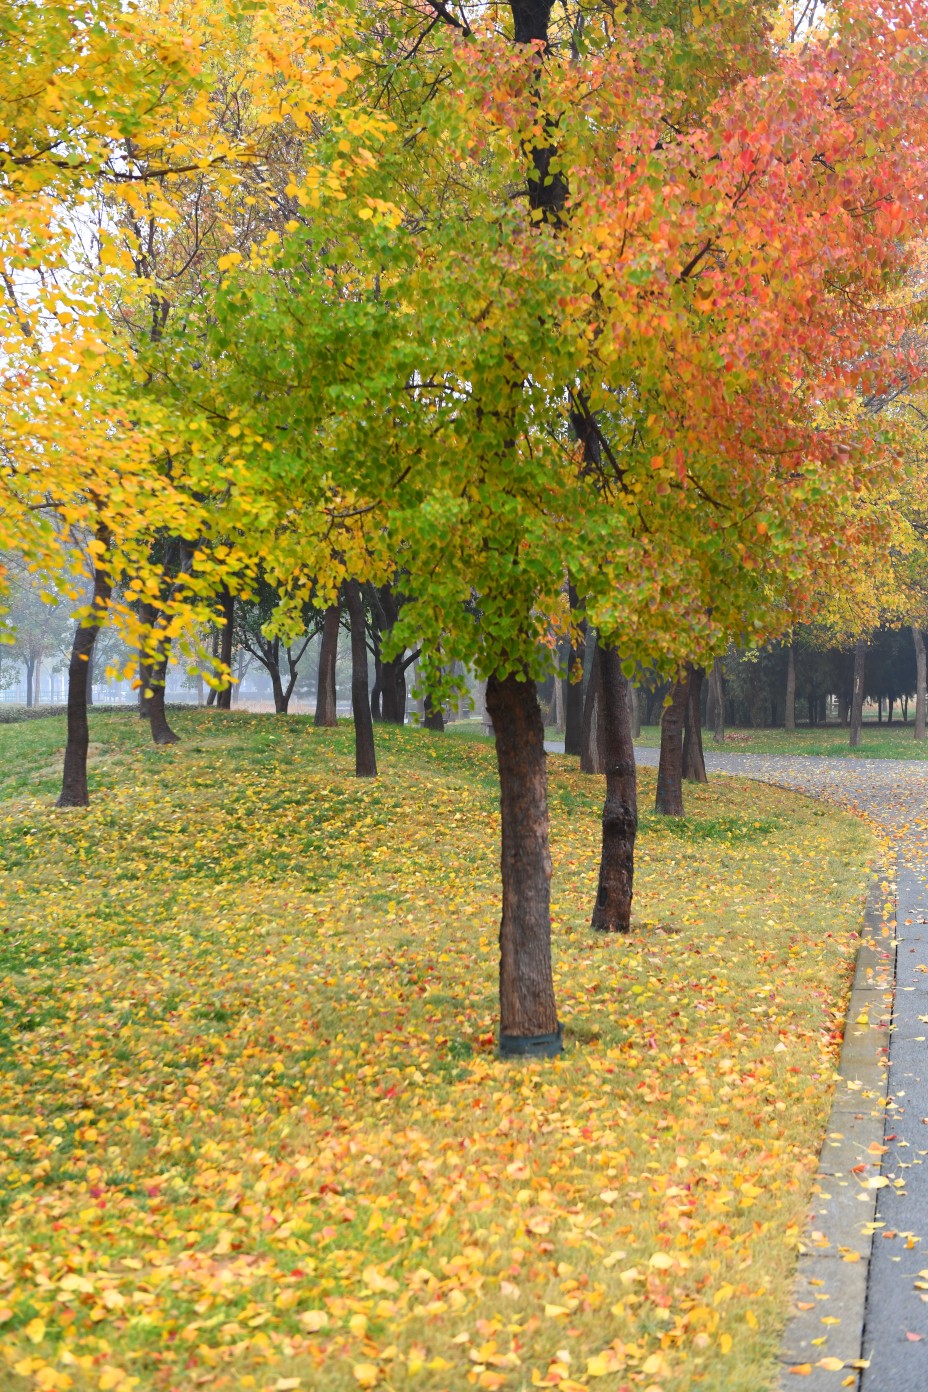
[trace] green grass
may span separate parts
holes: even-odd
[[[506,1065],[495,1057],[499,826],[494,751],[485,740],[378,728],[379,779],[355,780],[351,726],[316,731],[309,719],[194,711],[171,714],[184,743],[156,750],[133,714],[94,715],[91,809],[55,809],[62,720],[0,727],[0,1194],[0,1387],[27,1392],[185,1392],[190,1387],[348,1392],[367,1386],[405,1392],[660,1387],[663,1392],[759,1392],[770,1385],[829,1098],[873,837],[862,823],[773,787],[727,778],[688,791],[686,820],[643,817],[637,857],[636,922],[627,940],[590,935],[603,785],[563,757],[551,757],[553,960],[567,1051],[549,1064]],[[653,801],[653,772],[642,771],[642,808]]]
[[[720,744],[714,741],[710,732],[703,730],[705,751],[736,753],[876,758],[908,760],[928,760],[928,740],[916,742],[913,735],[913,726],[883,726],[868,721],[863,726],[861,744],[855,749],[850,748],[847,728],[836,725],[813,729],[801,729],[791,732],[781,729],[732,729],[727,731],[725,740]],[[658,747],[660,743],[660,730],[658,726],[643,726],[638,743],[646,747]]]

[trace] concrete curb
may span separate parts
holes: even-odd
[[[888,1084],[889,1041],[895,978],[895,937],[884,937],[882,876],[876,876],[868,892],[839,1068],[839,1077],[822,1148],[808,1227],[801,1242],[791,1316],[781,1345],[780,1360],[783,1366],[777,1385],[780,1391],[827,1392],[860,1385],[860,1365],[867,1355],[863,1347],[867,1286],[878,1190],[867,1185],[879,1175]],[[840,1359],[841,1367],[820,1366],[822,1359]],[[792,1368],[804,1374],[798,1382]]]

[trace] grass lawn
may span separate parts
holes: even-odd
[[[133,714],[94,715],[91,810],[54,809],[62,720],[0,727],[0,993],[0,1384],[4,1389],[226,1389],[429,1392],[557,1387],[563,1392],[759,1392],[770,1385],[829,1099],[872,839],[864,824],[782,791],[732,779],[689,790],[686,821],[642,820],[635,932],[627,940],[598,940],[586,928],[596,881],[601,782],[552,757],[554,956],[567,1052],[553,1063],[502,1064],[494,1054],[498,829],[493,749],[482,739],[379,729],[380,780],[354,780],[351,727],[317,732],[308,719],[201,712],[172,715],[184,743],[156,750]],[[642,807],[653,802],[653,773],[643,771]]]
[[[732,729],[727,731],[725,741],[717,745],[708,729],[702,732],[706,752],[800,755],[928,760],[928,740],[915,742],[912,725],[895,724],[891,727],[873,722],[865,722],[862,729],[861,745],[855,749],[849,748],[848,728],[836,725],[813,729],[801,729],[791,732],[781,729]],[[643,726],[638,743],[645,746],[660,747],[660,726]]]

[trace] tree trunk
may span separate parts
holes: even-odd
[[[571,647],[568,666],[568,679],[565,708],[565,753],[580,756],[582,747],[583,714],[584,704],[584,691],[582,675],[575,681],[570,678],[576,673],[582,674],[585,662],[586,623],[584,619],[580,626],[580,635],[576,646]],[[569,597],[571,612],[575,611],[578,606],[578,595],[572,584],[569,588]]]
[[[917,673],[914,736],[915,740],[924,740],[926,736],[926,672],[926,649],[923,632],[919,626],[913,626],[912,631],[915,648]]]
[[[323,626],[319,660],[316,707],[314,721],[315,726],[332,727],[337,725],[336,692],[336,670],[337,650],[340,622],[340,605],[331,605],[326,611]]]
[[[632,738],[634,741],[640,737],[641,729],[640,704],[637,691],[632,681],[626,681],[626,702]]]
[[[345,592],[350,624],[352,664],[352,707],[355,729],[356,777],[373,777],[377,775],[374,735],[368,684],[368,668],[364,613],[360,585],[355,579],[346,583]]]
[[[634,869],[634,848],[637,829],[637,796],[635,759],[627,699],[629,683],[622,672],[618,655],[613,649],[601,650],[600,669],[602,692],[602,740],[605,760],[606,794],[602,817],[602,847],[598,890],[591,921],[592,928],[598,931],[628,933],[630,925]]]
[[[715,658],[709,677],[709,698],[707,706],[707,723],[712,729],[714,742],[724,742],[725,732],[725,701],[721,659]]]
[[[594,646],[584,706],[580,760],[581,771],[590,774],[605,774],[605,761],[601,726],[603,699],[601,658],[601,649],[595,635],[593,639]]]
[[[687,683],[687,696],[682,757],[683,775],[688,782],[708,783],[703,750],[701,726],[701,695],[705,673],[703,668],[690,665]]]
[[[487,684],[487,706],[495,731],[500,787],[501,829],[502,916],[500,930],[500,1021],[499,1047],[501,1056],[526,1055],[549,1057],[561,1051],[562,1037],[555,1004],[550,941],[550,887],[551,865],[548,841],[547,783],[543,725],[534,682],[511,675],[501,678],[492,675]]]
[[[42,658],[40,657],[35,660],[33,683],[33,706],[38,707],[41,702],[41,684]]]
[[[221,601],[223,616],[219,658],[231,675],[234,629],[234,598],[227,588],[222,590]],[[232,690],[231,683],[217,693],[216,709],[231,710],[231,702]]]
[[[441,704],[435,704],[430,695],[426,694],[424,700],[424,712],[423,727],[433,732],[443,733],[445,729],[444,713]]]
[[[682,817],[684,813],[682,789],[682,733],[687,701],[688,682],[684,679],[674,683],[671,695],[671,703],[664,708],[661,724],[661,741],[655,807],[656,813],[666,815]]]
[[[795,709],[796,693],[796,679],[795,644],[791,642],[787,650],[787,669],[784,724],[787,731],[795,731],[796,727]]]
[[[887,699],[887,723],[890,727],[892,724],[894,702],[894,698],[890,696]]]
[[[107,575],[98,566],[94,571],[94,584],[90,622],[76,626],[69,666],[67,708],[67,736],[61,793],[57,805],[61,807],[87,806],[89,802],[87,779],[87,762],[89,742],[87,707],[94,646],[105,617],[111,594],[111,584]]]
[[[854,667],[849,742],[850,747],[859,747],[861,738],[862,714],[864,695],[865,665],[867,650],[867,641],[864,637],[856,642],[854,652]]]
[[[143,644],[139,651],[139,704],[138,711],[140,719],[150,721],[151,693],[153,670],[149,657]],[[155,620],[155,611],[153,606],[143,600],[139,606],[139,620],[143,628],[150,628]]]
[[[95,660],[96,648],[94,641],[88,658],[87,669],[86,703],[88,707],[94,706],[94,695],[93,691],[95,676]],[[69,690],[70,688],[70,676],[69,678]]]
[[[380,722],[382,718],[383,668],[379,639],[379,635],[375,632],[373,636],[374,681],[370,693],[370,702],[372,718],[375,722]]]
[[[555,726],[558,732],[563,735],[566,728],[566,715],[564,691],[565,684],[562,678],[555,676],[554,681],[554,716]]]
[[[274,643],[277,651],[273,653],[271,662],[267,664],[267,669],[270,675],[275,709],[275,714],[286,714],[288,703],[285,695],[281,678],[279,663],[279,643]]]
[[[492,736],[494,733],[492,719],[487,708],[486,694],[487,692],[487,681],[482,681],[478,683],[478,690],[477,694],[478,698],[477,705],[482,725],[482,731],[485,736]]]
[[[403,653],[390,660],[382,663],[381,672],[382,689],[381,702],[381,715],[384,723],[405,725],[406,707],[406,682]]]
[[[34,686],[33,682],[34,676],[35,664],[34,660],[27,659],[25,663],[26,671],[26,704],[27,708],[32,708],[34,704]]]
[[[159,660],[151,666],[150,687],[152,693],[149,704],[150,727],[153,741],[158,745],[167,745],[179,742],[179,737],[171,728],[166,717],[165,702],[165,692],[168,661],[166,644],[161,644]]]

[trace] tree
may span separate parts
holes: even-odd
[[[377,62],[363,66],[348,100],[376,107],[365,85],[386,60],[392,80],[375,98],[394,126],[378,125],[376,154],[358,164],[341,200],[306,199],[289,235],[229,277],[196,334],[158,341],[181,407],[193,400],[208,423],[216,488],[235,449],[238,505],[271,520],[248,535],[255,549],[280,541],[294,570],[330,601],[348,577],[383,584],[402,557],[406,603],[390,638],[391,651],[422,642],[424,673],[438,699],[456,661],[484,678],[496,735],[503,817],[502,1040],[552,1041],[551,992],[536,975],[550,959],[543,738],[535,684],[556,665],[551,631],[566,631],[565,574],[605,649],[670,670],[710,659],[733,637],[753,643],[790,627],[812,585],[856,534],[845,508],[886,456],[872,420],[847,408],[852,397],[904,370],[907,306],[885,304],[885,288],[904,271],[907,243],[924,229],[925,113],[910,78],[921,10],[852,3],[795,49],[769,40],[761,10],[738,6],[704,38],[685,25],[659,36],[637,10],[585,27],[582,51],[542,6],[514,0],[511,33],[484,31],[445,10],[412,39],[378,15]],[[321,132],[313,152],[320,170],[338,168],[337,133]]]
[[[306,605],[301,614],[303,632],[287,642],[276,629],[275,620],[279,614],[281,597],[278,591],[265,580],[260,580],[252,597],[246,601],[239,601],[235,608],[234,635],[240,645],[262,664],[270,677],[276,714],[286,714],[299,674],[299,663],[312,640],[323,627],[324,617]],[[281,663],[285,657],[287,674],[285,680]],[[231,664],[231,646],[227,662]]]
[[[11,589],[8,612],[2,618],[10,655],[21,663],[25,674],[26,706],[35,706],[39,703],[42,667],[47,660],[58,661],[66,650],[70,633],[70,609],[64,594],[55,591],[54,583],[42,582],[13,556],[7,563]],[[76,592],[73,575],[67,587]]]

